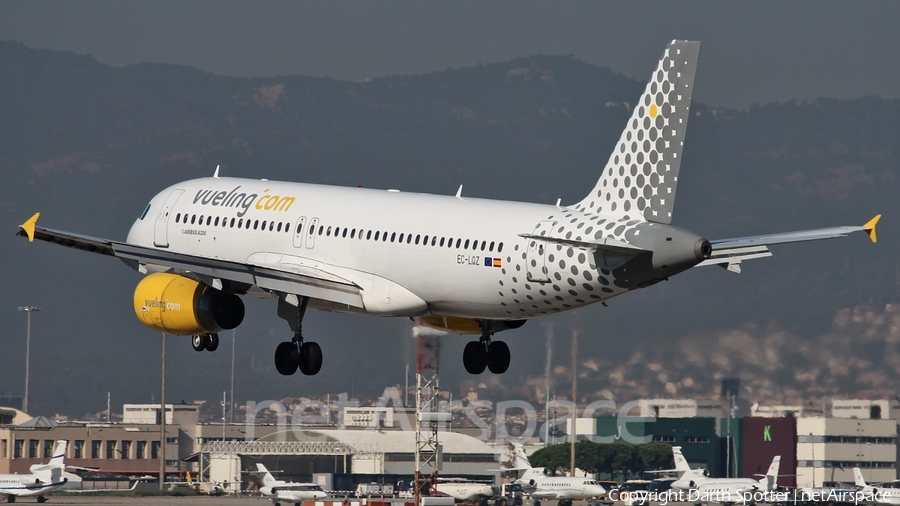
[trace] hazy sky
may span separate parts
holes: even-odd
[[[739,106],[789,99],[850,98],[871,95],[894,98],[900,96],[900,2],[759,1],[743,2],[672,1],[662,2],[605,2],[469,1],[437,2],[413,0],[351,2],[243,1],[44,1],[0,0],[0,39],[20,40],[30,47],[74,51],[114,65],[148,62],[178,63],[232,76],[265,76],[300,74],[358,80],[368,77],[423,73],[538,54],[568,54],[645,81],[668,39],[685,38],[703,41],[695,100],[712,105]]]

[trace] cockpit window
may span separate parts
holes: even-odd
[[[151,205],[152,204],[148,204],[140,216],[140,220],[144,220],[150,209]]]

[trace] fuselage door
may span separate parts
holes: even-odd
[[[528,238],[526,257],[526,262],[527,280],[534,282],[550,282],[549,273],[545,261],[549,244],[546,242],[538,239]],[[535,228],[532,235],[537,236],[549,236],[555,222],[546,220],[540,222]]]
[[[294,232],[293,241],[293,245],[297,248],[301,248],[303,244],[303,238],[306,231],[304,229],[306,220],[305,216],[298,218],[296,223]]]
[[[315,242],[315,235],[317,226],[320,218],[314,217],[311,221],[307,231],[306,238],[306,248],[310,249],[314,248]]]
[[[177,189],[172,191],[166,199],[159,213],[155,224],[154,233],[154,246],[167,248],[169,246],[167,232],[170,211],[174,206],[179,197],[183,194],[184,189]]]

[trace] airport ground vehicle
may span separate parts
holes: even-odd
[[[649,480],[627,480],[618,490],[618,500],[628,506],[644,505],[648,503],[649,491],[649,487],[652,482]]]

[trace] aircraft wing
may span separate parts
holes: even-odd
[[[710,258],[702,262],[697,266],[718,265],[732,272],[741,273],[740,265],[741,261],[772,256],[769,245],[811,241],[845,237],[851,233],[861,231],[866,232],[872,242],[877,242],[875,227],[881,217],[880,213],[862,226],[844,226],[765,235],[709,241],[712,246],[712,254]]]
[[[174,252],[40,227],[36,225],[40,212],[20,226],[17,235],[27,237],[29,241],[38,240],[95,253],[116,257],[141,270],[139,266],[156,265],[167,267],[175,271],[194,274],[215,288],[221,289],[221,281],[226,280],[247,285],[254,285],[263,289],[313,298],[363,308],[362,296],[358,285],[339,276],[314,267],[302,265],[256,265],[249,263],[234,262]]]
[[[536,491],[529,494],[532,498],[541,499],[553,499],[557,498],[558,494],[553,491]]]

